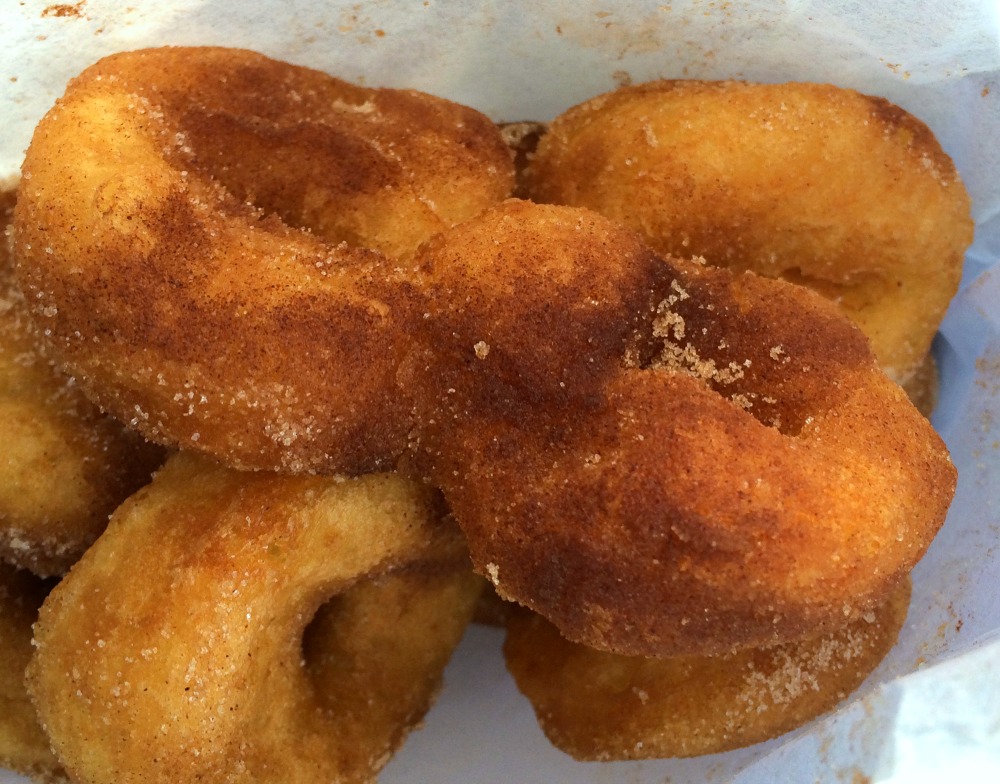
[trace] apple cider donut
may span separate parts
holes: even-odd
[[[313,70],[272,60],[248,51],[218,48],[162,48],[115,55],[100,61],[75,79],[38,127],[27,152],[14,234],[20,276],[39,322],[58,356],[99,404],[152,440],[210,454],[236,467],[359,473],[389,466],[406,441],[408,408],[392,380],[409,342],[404,260],[423,240],[506,196],[514,185],[511,155],[493,122],[471,109],[418,92],[358,87]]]
[[[432,491],[389,474],[350,480],[237,472],[181,452],[115,513],[107,531],[44,602],[35,631],[36,653],[29,668],[28,685],[54,750],[75,782],[371,782],[436,693],[443,667],[469,620],[481,583],[469,569],[464,542]],[[331,596],[334,602],[302,642],[307,623]]]
[[[417,414],[424,426],[412,456],[422,473],[440,488],[467,537],[476,569],[492,580],[501,596],[535,609],[574,641],[613,652],[647,656],[724,653],[736,647],[771,645],[838,628],[878,606],[924,552],[944,519],[956,481],[946,448],[929,424],[879,368],[862,333],[828,301],[801,286],[654,254],[631,232],[587,210],[510,201],[426,243],[417,261],[428,281],[425,355],[412,371],[434,378],[438,391],[420,396],[431,409]]]
[[[544,618],[524,610],[510,614],[504,650],[507,665],[522,692],[531,701],[542,729],[555,746],[579,760],[621,760],[695,756],[731,750],[777,737],[834,708],[864,681],[891,649],[905,620],[910,592],[908,578],[869,617],[857,619],[835,632],[767,648],[752,648],[717,656],[691,656],[660,659],[622,656],[594,650],[565,640]]]
[[[635,85],[590,99],[552,121],[525,174],[530,199],[591,208],[640,232],[659,253],[703,257],[710,263],[805,284],[836,301],[872,340],[878,359],[894,381],[905,383],[921,363],[959,282],[964,253],[973,236],[969,198],[952,162],[925,124],[888,101],[829,85],[800,83],[762,84],[678,80]]]
[[[0,445],[0,559],[44,576],[62,575],[103,530],[111,513],[130,494],[148,481],[152,472],[163,460],[163,452],[100,411],[86,398],[73,379],[58,372],[50,359],[41,352],[40,340],[32,326],[29,309],[16,282],[7,235],[0,235]],[[8,227],[15,199],[14,191],[0,195],[0,226]]]

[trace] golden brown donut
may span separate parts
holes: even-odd
[[[963,256],[973,234],[969,198],[950,160],[925,124],[888,101],[829,85],[800,83],[762,84],[678,80],[635,85],[590,99],[552,121],[526,173],[528,195],[537,200],[588,207],[637,230],[662,254],[703,257],[710,263],[805,284],[838,302],[871,339],[880,362],[894,380],[903,384],[921,363],[960,280]]]
[[[908,578],[867,618],[858,619],[834,633],[764,649],[753,648],[714,657],[693,656],[657,659],[621,656],[598,651],[566,641],[552,625],[527,610],[510,615],[504,650],[507,665],[522,692],[531,701],[542,729],[553,744],[578,760],[621,760],[695,756],[732,750],[779,736],[832,709],[859,686],[891,649],[906,618],[909,595]]]
[[[29,667],[29,689],[56,753],[74,780],[91,783],[215,781],[370,782],[436,693],[444,664],[469,620],[480,584],[469,571],[464,542],[431,491],[392,475],[374,475],[354,480],[238,473],[181,452],[115,513],[107,530],[45,601],[35,628],[36,654]],[[339,597],[305,644],[309,665],[303,665],[303,632],[313,613],[331,597]]]
[[[40,725],[36,711],[29,697],[25,683],[25,672],[32,654],[32,626],[38,615],[38,610],[53,584],[52,580],[44,580],[28,572],[0,562],[0,709],[0,768],[9,768],[30,777],[36,781],[64,781],[65,776],[60,765],[50,749],[48,739]]]
[[[410,345],[404,259],[421,241],[508,195],[513,185],[512,157],[492,121],[471,109],[417,92],[368,89],[247,51],[218,48],[164,48],[113,55],[78,76],[38,127],[27,152],[14,233],[19,272],[35,314],[57,353],[97,402],[152,440],[212,454],[236,467],[359,473],[390,465],[406,443],[408,403],[394,384],[395,369]]]
[[[24,298],[15,281],[7,234],[0,238],[0,472],[0,559],[45,576],[60,575],[68,569],[105,527],[109,515],[125,497],[148,481],[153,469],[161,463],[164,453],[101,412],[86,399],[74,380],[61,374],[41,351]],[[16,195],[14,191],[0,194],[0,226],[8,227]]]
[[[954,491],[955,473],[944,445],[928,423],[878,367],[863,334],[822,297],[800,286],[653,254],[629,231],[587,210],[510,201],[426,243],[417,261],[429,283],[425,322],[428,350],[410,372],[436,381],[413,455],[419,470],[441,489],[466,535],[477,571],[491,578],[502,596],[530,607],[552,622],[571,640],[614,652],[644,656],[723,653],[735,647],[771,645],[838,628],[878,606],[925,551],[942,522]]]

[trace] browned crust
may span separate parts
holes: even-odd
[[[859,686],[891,649],[905,620],[910,592],[907,579],[867,618],[857,619],[839,631],[769,648],[749,649],[713,657],[694,656],[658,659],[627,657],[597,651],[567,641],[541,617],[524,611],[510,615],[504,649],[506,662],[520,689],[531,701],[542,729],[554,745],[579,760],[618,760],[684,757],[723,752],[768,740],[790,731],[832,709]]]
[[[394,382],[395,371],[407,349],[410,314],[402,261],[421,241],[507,195],[513,185],[512,157],[492,122],[470,109],[416,92],[363,89],[314,71],[241,50],[166,48],[114,55],[83,72],[39,126],[27,154],[15,228],[19,274],[54,349],[99,404],[153,440],[217,455],[233,464],[251,468],[360,472],[391,464],[406,443],[409,404]]]
[[[920,558],[945,517],[956,479],[944,445],[925,420],[877,368],[865,338],[824,299],[798,286],[649,254],[629,232],[582,210],[508,202],[428,244],[419,260],[435,282],[428,302],[426,371],[439,384],[413,459],[442,489],[469,540],[475,567],[493,580],[502,596],[536,609],[573,641],[628,654],[720,653],[736,646],[772,644],[841,625],[876,606]],[[467,307],[450,305],[448,291],[463,291]],[[491,270],[488,292],[478,270]]]
[[[212,781],[255,782],[264,780],[370,782],[429,705],[438,688],[442,670],[468,622],[481,584],[469,574],[464,542],[432,490],[394,476],[376,475],[354,480],[235,472],[189,454],[174,456],[149,485],[118,509],[106,532],[44,602],[35,629],[36,652],[29,669],[29,690],[55,750],[74,780],[167,782]],[[335,597],[310,632],[303,659],[303,632],[316,610]]]
[[[287,137],[293,146],[314,136],[283,115],[304,93],[287,80],[315,81],[322,106],[348,104],[365,117],[382,96],[249,54],[206,50],[177,64],[200,110],[166,112],[171,98],[141,85],[130,92],[96,78],[102,68],[171,63],[172,49],[113,58],[78,80],[41,127],[42,149],[29,153],[31,195],[16,222],[22,271],[58,347],[87,369],[87,385],[141,430],[210,451],[240,465],[291,471],[363,471],[396,464],[440,487],[467,536],[478,570],[506,597],[537,609],[571,638],[606,650],[646,655],[719,652],[801,638],[806,633],[837,628],[875,607],[918,559],[943,520],[956,480],[944,446],[899,390],[878,370],[864,335],[814,292],[782,282],[657,255],[637,235],[588,210],[511,200],[433,236],[405,261],[371,250],[331,245],[294,227],[316,202],[287,205],[280,175],[244,171],[212,140],[220,128],[264,149]],[[227,110],[229,91],[196,85],[190,73],[233,68],[232,87],[246,88],[250,119]],[[57,164],[40,153],[67,149],[80,135],[94,148],[142,165],[104,170],[99,155]],[[284,215],[265,215],[245,201],[252,185],[282,206]],[[288,88],[274,107],[266,81]],[[112,132],[121,123],[134,122],[133,136]],[[507,186],[510,156],[499,139]]]
[[[837,302],[871,339],[881,364],[897,382],[905,382],[921,363],[959,282],[964,254],[974,234],[969,198],[951,160],[924,123],[887,100],[828,85],[802,83],[758,84],[730,81],[665,80],[623,88],[582,102],[551,122],[525,173],[526,193],[535,200],[588,207],[639,231],[659,253],[704,256],[709,263],[806,284]]]

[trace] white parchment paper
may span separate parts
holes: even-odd
[[[619,84],[661,77],[826,81],[887,97],[927,121],[954,159],[973,198],[978,233],[967,258],[962,290],[950,310],[936,347],[942,370],[941,401],[934,422],[948,442],[960,476],[958,492],[945,528],[916,572],[910,618],[895,649],[859,693],[838,712],[784,738],[741,751],[696,760],[601,764],[578,764],[550,747],[504,669],[497,630],[473,628],[454,659],[441,700],[380,779],[389,784],[499,784],[740,782],[883,782],[1000,782],[1000,378],[1000,45],[1000,10],[993,0],[860,2],[795,0],[754,2],[519,0],[471,3],[460,0],[373,0],[358,2],[175,0],[153,3],[88,0],[65,4],[7,0],[0,14],[0,179],[14,176],[35,124],[61,93],[67,80],[105,53],[166,43],[244,46],[373,86],[412,86],[474,106],[498,120],[548,119],[569,106]],[[0,770],[0,784],[24,781]]]

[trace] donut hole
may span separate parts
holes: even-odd
[[[322,605],[304,630],[302,641],[302,661],[316,709],[338,720],[342,771],[367,771],[379,767],[401,745],[409,730],[423,717],[440,686],[442,672],[473,608],[482,583],[467,568],[424,564],[409,565],[360,580]]]
[[[247,117],[196,107],[186,110],[180,121],[178,156],[183,165],[208,177],[228,190],[234,197],[266,215],[276,215],[285,225],[310,232],[327,243],[377,249],[390,255],[402,255],[413,249],[423,238],[446,227],[425,201],[415,198],[406,185],[406,173],[401,164],[379,151],[373,141],[360,136],[356,131],[318,122],[296,121],[280,124],[252,116]]]

